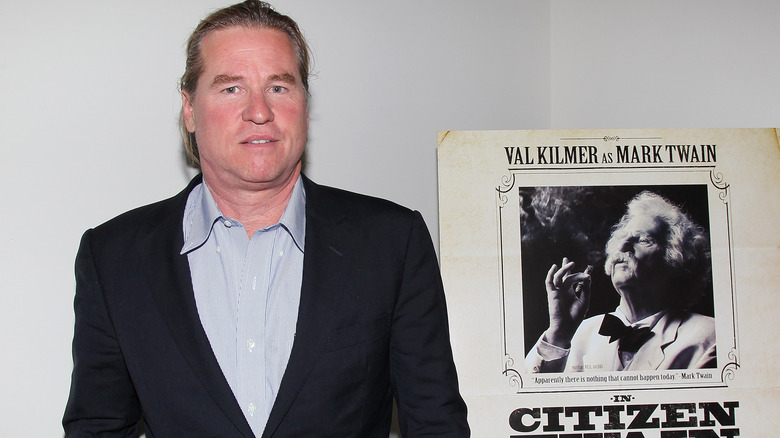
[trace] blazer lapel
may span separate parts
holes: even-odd
[[[322,196],[321,189],[303,176],[306,192],[306,228],[303,275],[299,310],[295,338],[289,361],[267,424],[262,436],[265,438],[273,435],[301,390],[309,374],[326,345],[326,341],[333,322],[332,314],[338,311],[339,305],[341,286],[349,277],[349,270],[344,266],[354,266],[349,261],[351,245],[351,238],[340,223],[347,216],[342,212],[337,213]]]
[[[201,181],[197,176],[186,189],[166,204],[153,221],[151,231],[141,242],[139,247],[150,290],[174,340],[191,368],[221,410],[235,425],[239,432],[248,437],[254,436],[220,368],[199,318],[193,290],[187,256],[179,254],[183,244],[182,218],[187,197],[194,186]]]

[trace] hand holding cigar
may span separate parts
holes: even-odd
[[[575,288],[575,293],[578,297],[581,293],[584,286],[585,281],[578,282]],[[593,266],[592,265],[588,265],[584,271],[583,274],[589,275],[591,274],[593,270]]]

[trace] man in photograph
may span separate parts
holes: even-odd
[[[677,206],[657,194],[644,191],[629,202],[625,214],[614,227],[606,247],[605,271],[620,297],[620,303],[612,313],[585,318],[590,299],[590,266],[583,272],[573,272],[575,262],[564,258],[560,266],[553,264],[547,273],[545,284],[547,295],[550,325],[526,356],[526,369],[534,372],[650,370],[710,368],[716,367],[715,330],[714,318],[689,311],[708,289],[711,282],[709,240],[705,231]]]
[[[397,403],[399,426],[404,437],[468,437],[469,430],[451,351],[443,287],[431,238],[420,214],[390,202],[315,184],[301,173],[309,119],[309,53],[297,24],[261,1],[251,0],[209,14],[189,37],[185,72],[181,80],[183,136],[189,161],[202,172],[177,196],[126,213],[84,233],[76,261],[75,333],[73,343],[74,371],[63,423],[67,437],[136,437],[142,428],[148,437],[383,437],[389,436],[393,399]]]

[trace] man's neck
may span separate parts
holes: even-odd
[[[300,169],[290,175],[282,184],[260,189],[244,188],[228,188],[222,187],[218,184],[212,185],[204,174],[204,182],[211,192],[214,199],[223,215],[239,221],[245,228],[249,238],[259,229],[278,223],[286,208],[300,174]]]
[[[668,307],[668,303],[665,302],[665,294],[660,291],[641,290],[643,291],[634,290],[628,291],[625,290],[620,292],[621,298],[619,306],[622,312],[631,323],[635,323]]]

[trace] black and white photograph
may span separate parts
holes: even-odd
[[[707,189],[704,185],[674,185],[670,186],[619,186],[531,187],[519,188],[522,253],[530,255],[522,257],[526,366],[530,372],[635,371],[717,368],[714,310],[713,306]]]

